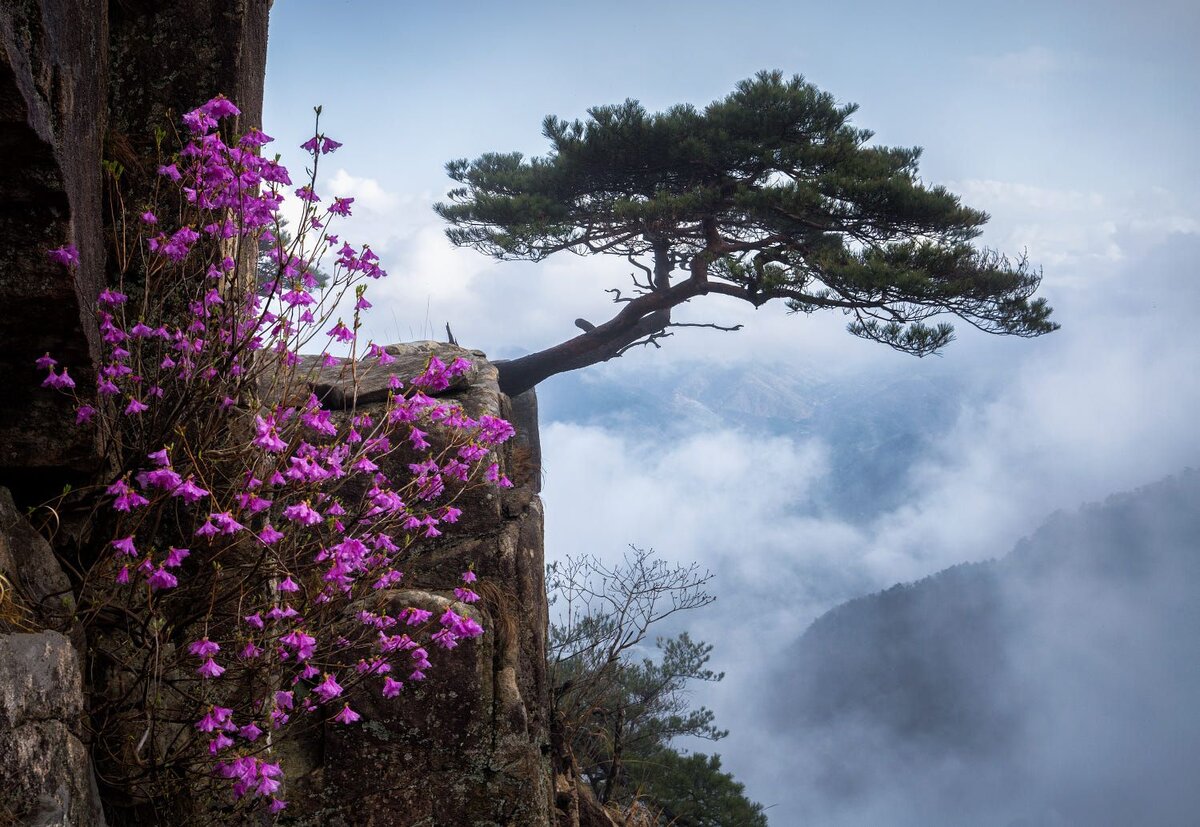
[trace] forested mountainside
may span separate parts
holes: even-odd
[[[1193,709],[1200,682],[1200,472],[1188,472],[1069,514],[1057,513],[1001,560],[956,566],[919,581],[843,604],[815,621],[778,665],[766,691],[779,725],[794,734],[796,779],[809,808],[802,816],[830,824],[888,823],[893,824],[1063,825],[1186,824],[1200,805],[1193,772],[1200,749],[1200,725]]]

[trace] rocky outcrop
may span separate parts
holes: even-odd
[[[395,591],[394,602],[440,611],[450,604],[461,572],[474,567],[482,600],[475,607],[487,634],[450,652],[436,652],[427,680],[410,684],[399,698],[390,701],[363,693],[353,704],[364,714],[364,725],[353,729],[333,724],[320,733],[319,741],[296,746],[289,759],[304,775],[289,793],[294,824],[450,827],[455,825],[548,827],[553,823],[545,643],[548,610],[544,581],[541,502],[538,495],[536,403],[532,392],[511,401],[497,389],[496,370],[480,352],[432,342],[387,347],[397,361],[387,367],[357,374],[341,366],[312,372],[312,387],[328,401],[353,399],[352,375],[361,378],[359,400],[373,401],[372,388],[384,387],[390,373],[406,378],[421,372],[431,355],[448,363],[461,356],[474,366],[461,382],[439,395],[462,406],[471,417],[489,413],[523,425],[497,459],[515,483],[511,490],[475,489],[458,503],[464,513],[459,523],[435,541],[425,541],[405,566],[405,589]]]
[[[106,690],[84,682],[86,648],[72,618],[74,581],[63,572],[47,542],[21,512],[100,471],[97,447],[73,422],[72,408],[61,396],[41,391],[33,361],[49,350],[66,365],[84,396],[93,384],[99,351],[92,313],[94,297],[111,277],[113,256],[106,247],[104,174],[120,168],[124,200],[136,203],[154,177],[153,129],[221,92],[241,107],[240,131],[260,123],[269,0],[188,0],[169,4],[140,0],[96,4],[77,0],[13,0],[0,5],[0,177],[0,384],[0,486],[0,539],[0,823],[87,825],[103,823],[89,762],[85,720],[89,694]],[[319,732],[310,740],[283,746],[293,781],[287,818],[296,823],[363,825],[550,825],[554,817],[545,656],[546,624],[536,400],[530,392],[512,401],[498,391],[496,370],[482,355],[443,344],[393,346],[395,373],[413,375],[434,352],[447,362],[462,354],[476,364],[470,375],[447,391],[473,415],[488,413],[516,421],[519,435],[496,457],[516,485],[508,491],[480,491],[459,504],[465,513],[456,530],[422,546],[394,600],[435,608],[451,598],[461,572],[473,564],[483,599],[475,608],[488,634],[438,659],[426,682],[411,685],[397,702],[363,697],[364,726]],[[323,370],[314,375],[312,390],[333,407],[354,399],[346,378]],[[73,272],[47,260],[45,250],[66,244],[77,247],[81,262]],[[359,385],[359,405],[381,404],[386,395],[377,375]],[[81,528],[71,542],[86,543]]]
[[[84,718],[85,704],[82,658],[70,637],[45,627],[51,624],[70,629],[70,583],[47,542],[15,508],[9,490],[0,487],[0,824],[76,827],[104,824],[92,771]]]
[[[0,5],[0,145],[5,161],[0,167],[0,370],[6,392],[0,396],[0,484],[22,482],[20,495],[60,482],[64,475],[85,473],[94,466],[96,453],[90,437],[73,429],[73,412],[60,395],[42,392],[34,360],[50,350],[68,365],[81,388],[94,381],[93,367],[98,357],[98,332],[91,323],[91,304],[103,281],[104,262],[100,162],[106,111],[107,22],[86,0],[17,0]],[[47,259],[46,250],[75,243],[80,253],[80,266],[75,275]]]
[[[104,824],[83,731],[84,693],[80,658],[66,636],[52,631],[0,636],[0,822],[43,827],[90,827]]]
[[[9,611],[26,615],[26,621],[40,627],[62,628],[70,614],[72,593],[69,579],[57,561],[50,545],[19,512],[8,489],[0,487],[0,573],[5,579],[8,592],[5,597],[10,607]]]
[[[123,199],[138,204],[155,176],[154,128],[172,126],[178,115],[222,92],[243,109],[239,129],[260,125],[270,0],[190,0],[167,4],[142,0],[102,3],[74,0],[8,0],[0,6],[0,147],[6,162],[0,166],[0,371],[6,391],[0,398],[0,483],[14,488],[19,502],[30,504],[60,491],[63,482],[83,478],[96,469],[97,453],[91,435],[73,428],[73,409],[60,395],[41,392],[34,360],[49,351],[67,365],[81,391],[93,385],[100,344],[93,320],[94,299],[112,268],[106,241],[102,161],[120,166]],[[71,243],[79,250],[79,267],[72,272],[48,259],[45,251]]]

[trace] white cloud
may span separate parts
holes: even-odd
[[[1113,277],[1118,271],[1117,264],[1161,243],[1172,233],[1194,234],[1200,231],[1200,206],[1190,194],[1185,198],[1158,186],[1124,192],[1084,191],[1046,187],[1020,182],[971,179],[947,182],[948,189],[962,195],[964,203],[989,213],[992,219],[985,229],[984,242],[1012,255],[1027,250],[1031,261],[1045,268],[1048,287],[1097,287],[1096,280]]]

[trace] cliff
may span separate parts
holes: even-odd
[[[260,123],[269,0],[194,0],[166,5],[140,0],[96,4],[77,0],[17,0],[0,8],[0,142],[9,161],[0,171],[0,356],[0,585],[0,824],[84,825],[135,823],[171,823],[153,803],[125,797],[118,777],[93,775],[91,699],[110,689],[105,671],[94,669],[88,629],[73,612],[88,559],[95,560],[106,539],[91,536],[87,515],[28,508],[73,485],[104,480],[106,471],[86,430],[73,428],[72,410],[60,397],[41,391],[33,360],[50,350],[69,364],[81,389],[94,384],[99,355],[93,301],[113,267],[106,239],[104,171],[120,168],[129,198],[153,181],[152,127],[222,92],[242,107],[240,131]],[[497,388],[495,368],[480,354],[433,342],[388,347],[397,358],[393,370],[408,379],[431,354],[467,357],[474,366],[467,379],[446,392],[473,416],[486,413],[513,420],[518,432],[498,460],[516,485],[503,493],[480,493],[464,504],[461,523],[417,550],[393,599],[434,609],[445,604],[458,575],[471,564],[481,580],[478,620],[487,631],[394,701],[356,696],[362,726],[317,729],[276,747],[288,769],[290,806],[280,822],[331,825],[550,825],[556,821],[545,654],[546,615],[536,400],[531,391],[511,400]],[[66,241],[78,247],[81,265],[73,272],[49,263],[44,251]],[[313,387],[334,408],[342,390],[332,378]]]

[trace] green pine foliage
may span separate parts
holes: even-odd
[[[762,72],[703,109],[683,104],[652,115],[636,101],[590,109],[585,120],[546,119],[542,130],[551,147],[546,156],[526,158],[519,153],[492,153],[448,163],[447,173],[459,184],[435,210],[451,224],[449,240],[502,259],[540,260],[559,252],[621,255],[638,268],[631,296],[613,291],[624,308],[608,328],[592,332],[592,362],[612,357],[628,345],[660,336],[672,323],[660,313],[696,296],[717,293],[760,305],[776,299],[799,313],[833,308],[850,315],[849,332],[920,356],[936,352],[954,338],[952,326],[932,318],[949,314],[988,332],[1033,337],[1056,329],[1044,298],[1033,298],[1042,274],[1023,257],[1013,260],[973,244],[989,216],[964,204],[944,187],[924,183],[918,175],[919,148],[874,146],[871,132],[850,124],[857,106],[841,103],[798,76],[786,80],[781,72]],[[582,346],[556,354],[555,372],[580,366]]]
[[[714,647],[683,632],[673,637],[658,637],[654,657],[639,656],[650,629],[675,614],[709,605],[714,599],[705,589],[712,575],[695,565],[672,565],[633,545],[620,563],[611,566],[591,557],[569,558],[547,567],[551,604],[558,607],[558,619],[550,624],[547,651],[553,710],[553,739],[560,746],[559,759],[590,786],[597,802],[638,815],[633,824],[757,827],[767,824],[761,807],[746,798],[743,786],[721,771],[719,756],[684,755],[671,745],[676,738],[688,737],[716,741],[729,734],[715,725],[713,711],[693,704],[690,693],[696,682],[718,682],[725,676],[707,667]]]
[[[768,822],[762,805],[752,801],[746,796],[744,786],[730,774],[722,771],[719,755],[691,754],[685,755],[666,747],[629,766],[631,781],[636,785],[641,803],[657,815],[658,824],[673,827],[767,827]]]

